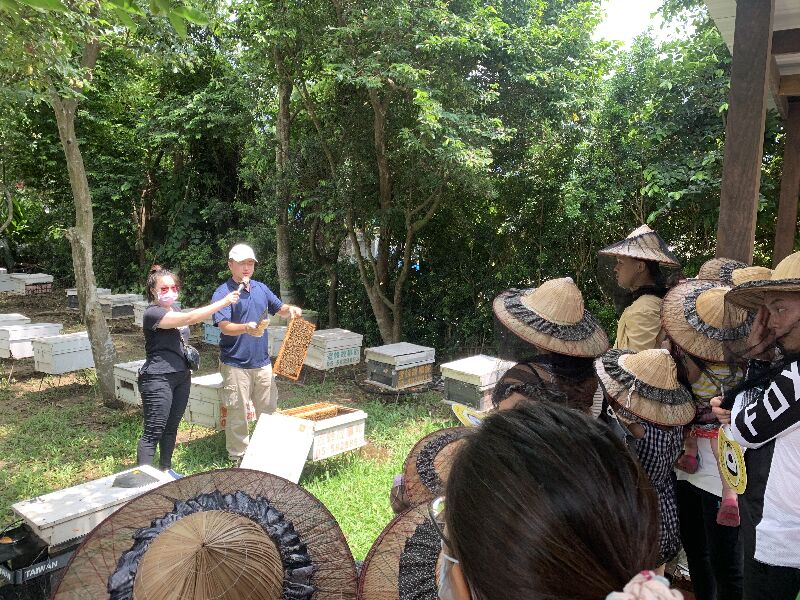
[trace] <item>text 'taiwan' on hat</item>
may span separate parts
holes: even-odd
[[[434,600],[438,598],[437,579],[437,567],[441,552],[441,539],[436,528],[430,519],[427,503],[415,505],[397,516],[386,526],[372,546],[365,558],[358,582],[358,600]]]
[[[607,350],[609,345],[607,336],[595,318],[585,309],[582,294],[570,277],[547,280],[536,288],[507,290],[496,297],[493,303],[493,311],[497,323],[520,340],[548,352],[579,357],[597,357]],[[507,356],[500,347],[501,357],[514,358],[519,361],[525,358]],[[499,336],[499,346],[504,346],[503,336]]]
[[[454,459],[465,437],[470,433],[471,429],[467,427],[451,427],[431,432],[416,443],[409,453],[405,461],[403,472],[406,498],[409,504],[426,503],[444,494],[445,485]]]
[[[729,311],[727,316],[725,310],[725,294],[731,289],[713,281],[698,280],[685,281],[676,286],[664,297],[662,305],[662,326],[671,340],[686,352],[705,361],[725,362],[725,344],[747,337],[749,333],[753,318],[747,311],[740,309],[734,314]]]
[[[745,263],[732,259],[719,257],[711,259],[705,262],[699,269],[696,279],[717,281],[727,286],[734,286],[732,275],[734,270],[748,267]]]
[[[247,260],[251,260],[258,262],[255,256],[253,248],[251,246],[244,244],[236,244],[231,249],[228,256],[229,260],[240,262]]]
[[[649,422],[664,426],[676,426],[688,424],[695,417],[695,407],[690,393],[677,380],[676,364],[666,349],[654,349],[635,352],[613,348],[596,360],[595,364],[601,385],[609,398],[622,415],[629,414]]]
[[[642,225],[629,234],[625,239],[614,243],[601,250],[598,254],[609,256],[623,256],[645,261],[652,261],[668,267],[681,267],[678,259],[669,249],[667,245],[661,237],[647,225]]]
[[[296,484],[276,476],[246,469],[228,469],[208,472],[180,479],[155,489],[129,502],[106,519],[93,530],[75,553],[54,595],[56,599],[165,600],[241,600],[282,600],[355,599],[357,583],[354,560],[340,528],[331,514],[320,501]]]
[[[750,310],[756,309],[764,304],[766,292],[800,292],[800,252],[795,252],[782,260],[775,268],[768,279],[759,279],[748,281],[736,286],[726,294],[726,302]]]

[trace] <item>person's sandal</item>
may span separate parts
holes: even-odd
[[[699,462],[696,456],[691,455],[687,454],[683,454],[676,462],[675,467],[687,473],[692,474],[697,473],[699,466]]]
[[[738,503],[738,499],[733,498],[729,498],[722,501],[717,514],[716,523],[722,526],[737,527],[740,525],[740,517]]]

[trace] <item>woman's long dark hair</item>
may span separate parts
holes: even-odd
[[[452,548],[476,600],[514,599],[595,600],[621,588],[639,571],[655,567],[658,559],[658,522],[655,493],[638,463],[606,425],[577,412],[541,401],[493,414],[464,443],[453,464],[446,488],[446,525]]]
[[[167,276],[171,276],[177,286],[180,286],[180,281],[177,275],[173,272],[157,264],[153,264],[149,269],[146,284],[146,290],[147,300],[152,303],[157,300],[157,296],[154,290],[160,277]]]

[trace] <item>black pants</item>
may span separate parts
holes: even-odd
[[[190,371],[186,370],[178,373],[156,374],[140,374],[138,380],[139,389],[142,399],[144,422],[143,432],[138,444],[137,453],[137,465],[152,464],[157,444],[160,451],[160,469],[171,469],[171,461],[176,441],[178,425],[187,406],[191,379]]]
[[[744,570],[745,587],[744,600],[795,600],[800,592],[800,569],[763,564],[750,557],[745,559]]]
[[[681,538],[687,558],[694,593],[697,600],[741,600],[743,592],[743,556],[742,543],[739,537],[739,528],[722,526],[715,522],[720,503],[720,498],[696,487],[686,481],[677,481],[677,493]]]

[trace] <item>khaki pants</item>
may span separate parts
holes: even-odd
[[[227,416],[225,427],[227,452],[230,458],[239,458],[245,455],[249,442],[248,407],[251,402],[255,410],[255,419],[262,413],[273,414],[277,407],[277,386],[273,383],[272,365],[251,369],[243,369],[220,364],[220,370],[223,380],[222,402],[226,408]]]

